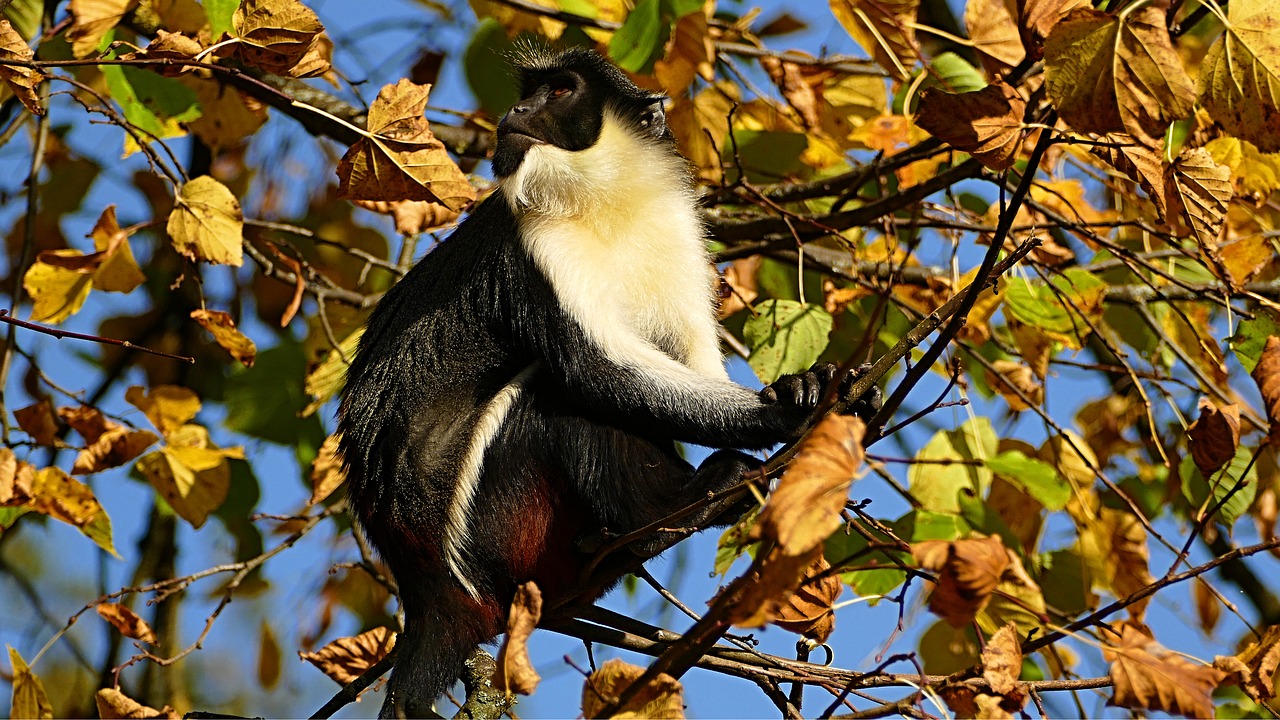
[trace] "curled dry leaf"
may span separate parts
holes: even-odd
[[[198,118],[186,124],[189,130],[212,148],[216,149],[236,146],[255,133],[268,119],[266,105],[228,85],[213,79],[203,79],[194,75],[187,75],[182,78],[182,83],[193,91],[200,106],[205,112]]]
[[[1025,49],[1034,61],[1042,58],[1045,41],[1055,26],[1072,11],[1078,8],[1091,6],[1088,0],[1014,0],[1013,5],[1016,9],[1017,25]]]
[[[14,411],[14,415],[19,427],[30,436],[36,444],[50,446],[58,445],[60,441],[58,437],[59,431],[58,424],[51,401],[47,398]]]
[[[0,65],[0,78],[29,111],[36,115],[43,115],[45,111],[36,88],[45,76],[36,69],[19,65]],[[34,58],[34,53],[23,37],[15,30],[7,19],[0,19],[0,59],[11,61],[31,62]]]
[[[985,374],[986,383],[1007,402],[1011,411],[1019,412],[1041,404],[1044,396],[1044,387],[1038,381],[1032,368],[1022,363],[1010,360],[995,360]]]
[[[1207,636],[1211,636],[1220,618],[1221,612],[1221,603],[1207,582],[1198,578],[1193,583],[1193,595],[1197,617],[1201,631]]]
[[[235,359],[247,367],[252,367],[256,357],[256,344],[239,330],[231,316],[227,312],[200,309],[191,311],[190,316],[213,336],[215,341]]]
[[[708,26],[708,12],[711,6],[706,6],[702,10],[689,13],[680,18],[672,29],[671,36],[666,45],[663,58],[656,61],[652,72],[668,95],[673,96],[680,94],[691,84],[695,76],[709,82],[714,79],[714,66],[716,55],[714,41]]]
[[[1200,416],[1188,429],[1190,451],[1194,462],[1202,475],[1208,478],[1233,458],[1240,441],[1240,408],[1236,402],[1220,408],[1207,397],[1202,397],[1199,402]]]
[[[11,449],[6,447],[0,447],[0,507],[4,507],[24,505],[31,502],[35,478],[34,469],[29,463],[18,460]]]
[[[273,74],[288,75],[291,69],[302,61],[324,29],[315,13],[299,0],[244,0],[236,9],[232,17],[232,34],[241,41],[234,49],[235,54],[247,64]]]
[[[159,439],[155,434],[147,430],[136,430],[117,425],[100,435],[77,455],[72,468],[72,474],[89,474],[115,467],[121,466],[135,459]]]
[[[128,697],[118,690],[113,688],[104,688],[97,691],[95,695],[95,700],[100,720],[148,720],[154,718],[163,718],[167,720],[178,720],[181,716],[167,705],[158,710],[146,706]]]
[[[191,259],[240,267],[243,263],[243,216],[239,202],[227,187],[210,176],[200,176],[180,186],[175,197],[175,205],[168,219],[167,230],[177,251]]]
[[[1109,674],[1115,692],[1107,704],[1135,710],[1157,710],[1190,717],[1213,717],[1215,713],[1211,693],[1228,674],[1212,667],[1194,664],[1180,655],[1161,648],[1151,637],[1130,624],[1124,624],[1118,643],[1104,647],[1104,658],[1111,663]]]
[[[196,68],[189,64],[203,49],[199,41],[180,32],[170,32],[163,29],[157,29],[155,38],[141,51],[124,55],[122,59],[144,58],[149,59],[167,59],[183,62],[172,66],[150,65],[149,68],[161,75],[168,77],[175,77],[193,72]]]
[[[1228,673],[1227,683],[1237,682],[1248,696],[1256,702],[1266,702],[1276,697],[1276,689],[1273,680],[1280,667],[1280,625],[1272,625],[1264,629],[1261,639],[1248,645],[1244,650],[1233,656],[1219,656],[1215,658],[1214,667]]]
[[[378,627],[353,637],[339,638],[329,643],[316,652],[299,652],[299,657],[315,666],[340,685],[345,686],[362,675],[367,670],[382,659],[395,645],[396,633],[385,627]]]
[[[1018,689],[1018,682],[1022,667],[1022,658],[1017,627],[1012,622],[1004,626],[990,637],[982,653],[983,676],[988,682],[994,693],[1003,696],[1012,696]]]
[[[1021,62],[1027,56],[1010,8],[1001,0],[971,0],[966,3],[963,18],[965,27],[983,66],[991,77],[1001,76]]]
[[[1261,393],[1270,425],[1269,432],[1269,441],[1272,446],[1280,446],[1280,337],[1268,336],[1264,349],[1255,368],[1251,374]]]
[[[103,603],[96,606],[97,614],[117,629],[124,636],[142,641],[149,644],[156,644],[157,638],[147,622],[125,605],[118,603]]]
[[[1227,29],[1212,46],[1202,60],[1199,81],[1200,100],[1211,116],[1230,134],[1253,143],[1263,152],[1280,152],[1280,31],[1280,6],[1271,0],[1235,0],[1227,6]]]
[[[495,668],[491,683],[494,687],[507,693],[532,694],[541,680],[529,658],[527,642],[541,618],[542,600],[541,593],[536,584],[530,581],[518,586],[510,608],[507,626],[506,637],[497,655]]]
[[[1054,26],[1046,41],[1044,51],[1047,90],[1064,121],[1077,131],[1103,134],[1122,131],[1141,138],[1159,139],[1170,122],[1187,116],[1193,108],[1195,89],[1179,58],[1166,27],[1167,0],[1119,16],[1085,7],[1076,9]]]
[[[912,547],[913,558],[920,567],[938,573],[938,582],[930,596],[929,609],[955,627],[967,626],[985,605],[1001,581],[1001,577],[1010,564],[1008,552],[998,536],[950,541],[933,540],[915,543]]]
[[[457,221],[461,211],[451,209],[438,203],[425,201],[362,201],[354,201],[358,206],[371,211],[392,216],[398,233],[409,236],[440,230]]]
[[[1230,168],[1216,162],[1204,148],[1187,149],[1166,169],[1164,186],[1169,207],[1189,228],[1205,254],[1216,254],[1219,238],[1225,223],[1227,207],[1233,195]]]
[[[761,58],[761,65],[783,97],[799,116],[806,131],[812,131],[821,127],[822,123],[820,102],[815,87],[806,81],[798,64],[784,62],[777,58]]]
[[[862,439],[865,433],[865,425],[860,418],[831,414],[826,417],[799,446],[797,455],[770,496],[751,535],[751,539],[769,539],[777,542],[780,549],[788,555],[800,556],[819,546],[842,525],[841,515],[851,484],[863,461]]]
[[[342,460],[339,449],[339,438],[338,434],[328,435],[322,444],[312,465],[310,477],[313,491],[307,505],[314,505],[324,501],[345,481],[345,476]]]
[[[759,295],[757,278],[762,259],[759,255],[732,261],[725,269],[721,277],[719,317],[723,319],[752,305]],[[831,315],[837,314],[827,308]]]
[[[853,39],[883,68],[892,76],[905,80],[920,55],[915,38],[915,27],[921,0],[829,0],[830,7],[836,18]]]
[[[582,713],[587,718],[601,718],[605,709],[609,706],[644,673],[644,669],[616,658],[606,662],[585,680],[582,699]],[[684,718],[682,685],[674,678],[664,673],[658,675],[649,685],[642,689],[624,706],[608,717],[624,719],[650,718],[676,720]]]
[[[66,31],[66,38],[70,42],[73,56],[77,58],[83,58],[97,51],[103,38],[112,29],[131,11],[139,4],[139,0],[72,0],[68,7],[74,21]]]
[[[986,167],[1002,171],[1012,166],[1021,146],[1021,128],[1026,105],[1015,89],[997,79],[981,91],[961,93],[948,93],[936,88],[930,88],[921,96],[916,121],[920,127],[959,150],[970,153]]]
[[[377,138],[366,137],[353,144],[340,161],[336,172],[340,179],[339,196],[353,200],[393,201],[418,200],[439,203],[452,210],[460,210],[475,200],[475,191],[439,140],[435,139],[423,114],[431,86],[417,85],[403,78],[397,84],[385,86],[369,108],[367,127]]]
[[[738,581],[744,585],[726,614],[731,624],[741,627],[762,627],[779,616],[782,607],[787,602],[814,565],[823,561],[822,547],[815,547],[803,555],[794,555],[784,552],[780,546],[774,544],[758,555],[749,572]]]
[[[776,607],[771,611],[772,620],[777,626],[821,643],[825,642],[833,632],[835,619],[833,608],[843,589],[843,584],[837,575],[828,572],[830,565],[820,554],[804,571],[798,588],[781,602],[775,602]]]

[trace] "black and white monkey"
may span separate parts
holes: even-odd
[[[341,409],[340,427],[353,514],[398,580],[405,625],[383,715],[421,716],[460,675],[467,654],[502,631],[516,585],[534,579],[552,604],[574,582],[589,557],[576,543],[585,536],[633,531],[738,482],[760,462],[735,450],[719,450],[695,469],[679,457],[676,440],[723,448],[762,448],[798,436],[836,375],[834,365],[783,378],[760,393],[735,383],[726,374],[717,337],[716,287],[689,170],[666,126],[662,98],[640,89],[598,54],[578,48],[559,53],[530,51],[517,61],[522,98],[501,120],[492,164],[497,190],[396,285],[374,310],[349,372]],[[693,517],[680,524],[728,523],[732,518]]]

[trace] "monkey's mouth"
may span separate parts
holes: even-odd
[[[515,144],[523,150],[537,145],[546,144],[544,140],[523,132],[515,130],[504,130],[500,129],[498,135],[499,142],[510,142]]]

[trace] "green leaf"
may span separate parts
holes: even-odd
[[[963,490],[969,490],[979,497],[984,496],[991,482],[992,474],[983,461],[996,455],[997,438],[988,418],[978,417],[951,431],[939,431],[916,455],[916,462],[908,468],[908,479],[911,492],[924,509],[936,512],[957,514],[961,511],[957,495]]]
[[[469,85],[481,108],[494,117],[499,117],[518,100],[518,89],[515,78],[509,73],[494,70],[508,66],[507,56],[516,51],[516,46],[507,36],[504,27],[494,18],[486,18],[478,24],[464,55],[464,71]]]
[[[763,383],[771,383],[783,375],[805,371],[816,361],[828,344],[828,337],[833,325],[833,318],[820,306],[788,300],[768,300],[754,307],[754,315],[746,320],[743,331],[744,339],[752,351],[749,363]]]
[[[608,54],[623,69],[638,73],[656,56],[662,45],[663,28],[659,0],[639,0],[610,40]]]
[[[1005,294],[1005,307],[1013,317],[1044,332],[1074,350],[1083,348],[1083,339],[1101,319],[1102,303],[1107,287],[1105,283],[1086,270],[1070,269],[1060,276],[1053,277],[1049,283],[1015,278],[1007,284]]]
[[[984,89],[988,84],[983,74],[965,59],[955,53],[949,51],[940,53],[929,65],[933,75],[937,77],[941,85],[953,93],[973,92]]]
[[[29,41],[35,38],[39,30],[45,6],[44,0],[15,0],[7,4],[3,11],[3,17],[9,20],[14,29],[25,39]]]
[[[1263,350],[1268,336],[1275,335],[1280,336],[1280,326],[1274,313],[1263,309],[1257,309],[1254,319],[1241,322],[1236,333],[1231,339],[1231,346],[1237,358],[1246,371],[1252,373],[1256,366]]]
[[[993,472],[1024,491],[1051,511],[1064,509],[1071,496],[1071,490],[1069,485],[1056,471],[1052,466],[1040,460],[1028,457],[1020,451],[1015,450],[1001,453],[987,460],[987,467]]]
[[[210,24],[211,36],[216,42],[223,34],[232,31],[232,19],[235,11],[240,4],[240,0],[201,0]]]
[[[886,595],[905,581],[906,573],[898,569],[895,563],[879,550],[867,552],[867,540],[857,533],[836,532],[826,540],[823,553],[830,563],[834,564],[853,558],[850,564],[858,567],[858,569],[839,573],[840,580],[861,597]],[[906,563],[910,563],[909,554],[889,550],[891,555]],[[878,600],[870,600],[870,604],[875,605]],[[872,565],[878,565],[883,567],[867,568]]]
[[[1213,501],[1204,509],[1209,510],[1218,503],[1243,479],[1245,484],[1228,499],[1215,515],[1215,519],[1229,529],[1252,506],[1257,490],[1257,464],[1249,465],[1254,451],[1241,445],[1229,463],[1207,479],[1202,475],[1189,454],[1180,462],[1179,473],[1182,479],[1182,494],[1190,505],[1191,514],[1197,512],[1212,491]]]
[[[194,91],[174,79],[167,78],[139,68],[113,65],[101,66],[112,98],[121,106],[126,119],[138,129],[144,141],[149,141],[151,135],[160,139],[186,135],[183,125],[201,117],[202,112]],[[126,144],[127,149],[132,138],[127,135]]]
[[[81,532],[101,548],[116,558],[121,559],[113,544],[111,521],[106,511],[101,509],[92,520],[81,528]]]
[[[928,540],[955,540],[968,535],[972,528],[960,516],[949,513],[940,513],[922,509],[912,511],[895,521],[892,525],[895,532],[900,538],[909,542],[916,542]]]
[[[1073,616],[1091,609],[1096,606],[1097,598],[1091,591],[1093,580],[1088,564],[1076,550],[1059,550],[1040,557],[1044,569],[1037,579],[1047,599],[1051,597],[1054,608],[1063,612],[1068,616]]]
[[[699,10],[703,7],[703,0],[663,0],[663,14],[670,19],[672,23],[687,15]]]
[[[317,417],[300,418],[299,413],[307,404],[309,398],[304,392],[303,383],[307,362],[300,345],[295,341],[286,340],[275,347],[258,354],[253,368],[236,371],[227,380],[224,400],[228,409],[224,424],[228,429],[283,445],[318,447],[325,435]]]
[[[0,507],[0,535],[4,531],[12,527],[19,517],[29,512],[29,508],[18,506],[14,507]]]
[[[778,131],[735,130],[733,135],[737,148],[737,155],[735,159],[734,143],[726,139],[721,149],[731,181],[737,181],[737,171],[741,170],[752,182],[774,182],[784,177],[802,175],[807,170],[800,157],[808,146],[808,138],[802,133]],[[734,164],[738,160],[742,161],[740,169]]]

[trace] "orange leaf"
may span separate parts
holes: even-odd
[[[340,685],[345,686],[362,675],[367,670],[382,659],[394,646],[397,634],[385,627],[378,627],[353,637],[347,637],[336,639],[315,652],[299,652],[299,657],[314,665]]]
[[[1280,446],[1280,387],[1280,337],[1268,336],[1264,349],[1255,368],[1251,374],[1260,390],[1270,423],[1269,438],[1271,446]]]
[[[926,541],[913,544],[912,554],[919,567],[938,572],[938,582],[930,597],[929,609],[955,627],[961,627],[971,623],[977,614],[985,605],[1000,583],[1002,575],[1010,563],[1008,552],[998,536],[978,539],[963,539],[955,541]]]
[[[582,698],[582,713],[587,718],[604,718],[603,711],[644,674],[644,669],[616,658],[606,662],[585,680]],[[685,717],[683,709],[683,690],[680,682],[666,674],[659,674],[650,684],[639,691],[628,704],[609,717],[623,719],[651,718],[658,719],[681,719]]]
[[[1236,402],[1220,408],[1206,397],[1202,397],[1199,402],[1200,417],[1188,428],[1190,451],[1195,464],[1206,478],[1210,476],[1233,458],[1240,441],[1240,409]]]
[[[125,605],[117,603],[104,603],[96,606],[96,610],[99,615],[118,630],[124,636],[142,641],[153,645],[157,643],[157,638],[147,622]]]
[[[156,710],[131,699],[115,688],[104,688],[97,691],[95,699],[99,716],[102,720],[132,720],[156,718],[163,718],[167,720],[178,720],[181,716],[167,705],[160,710]]]
[[[1217,656],[1213,666],[1230,674],[1228,682],[1238,682],[1247,695],[1256,702],[1266,702],[1276,697],[1276,690],[1273,679],[1280,666],[1280,625],[1272,625],[1264,629],[1261,639],[1248,645],[1244,650],[1233,656]]]
[[[948,93],[936,88],[929,89],[921,96],[916,121],[920,127],[959,150],[970,153],[987,167],[1001,171],[1012,166],[1021,147],[1022,123],[1026,105],[1015,89],[998,79],[982,90],[962,93]]]
[[[190,317],[212,334],[216,342],[234,358],[246,367],[252,367],[256,356],[256,344],[239,330],[231,316],[227,312],[198,309],[190,312]]]
[[[541,680],[529,658],[527,642],[540,620],[542,604],[541,592],[533,581],[529,581],[517,587],[510,609],[505,640],[499,650],[491,683],[494,687],[507,693],[532,694]]]
[[[1211,693],[1228,674],[1210,666],[1193,664],[1182,656],[1163,649],[1149,636],[1129,624],[1125,624],[1118,644],[1104,649],[1104,656],[1111,664],[1109,675],[1115,692],[1107,704],[1137,710],[1158,710],[1190,717],[1213,717],[1215,713]]]

